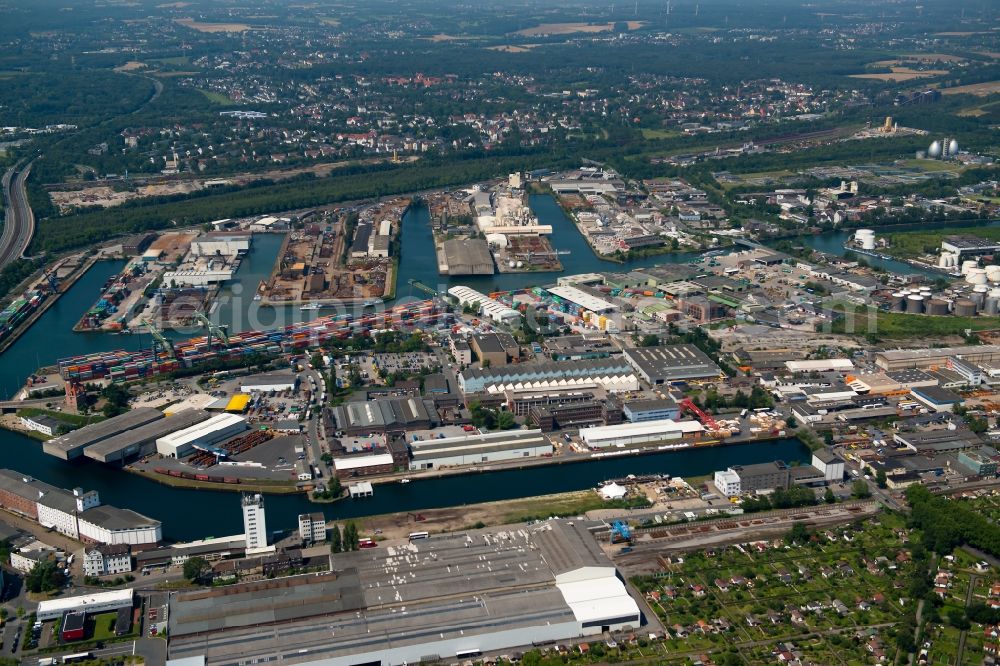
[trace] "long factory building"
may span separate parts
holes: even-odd
[[[434,536],[406,544],[332,555],[333,572],[229,586],[223,589],[180,592],[172,598],[169,622],[168,664],[195,661],[208,665],[272,661],[307,666],[397,665],[411,662],[474,659],[482,653],[593,636],[643,626],[643,613],[588,529],[603,527],[603,523],[552,520],[530,526],[495,528]]]
[[[704,352],[692,344],[680,344],[647,347],[629,348],[624,349],[625,359],[634,367],[642,379],[652,385],[657,385],[694,380],[718,379],[722,373],[718,365]]]
[[[175,431],[155,439],[156,452],[165,457],[176,458],[183,457],[195,448],[207,447],[240,434],[248,428],[246,420],[237,414],[219,414],[205,421],[180,430]]]
[[[981,364],[1000,365],[1000,345],[978,345],[972,346],[891,350],[878,352],[875,357],[875,364],[884,370],[889,371],[913,368],[921,369],[936,366],[946,366],[949,358],[958,358],[974,364]]]
[[[529,458],[553,454],[553,445],[539,430],[506,431],[481,434],[473,434],[455,437],[410,442],[412,458],[410,465],[411,470],[433,469],[450,466],[481,464],[510,460]]]
[[[47,441],[43,443],[43,452],[65,460],[73,460],[82,457],[88,447],[134,429],[141,427],[164,418],[163,413],[153,408],[139,408],[128,411],[121,415],[92,424]]]
[[[618,357],[593,359],[581,361],[559,361],[536,363],[524,363],[498,367],[465,369],[459,376],[460,389],[466,394],[480,392],[501,393],[507,390],[569,388],[577,385],[598,386],[609,392],[635,391],[639,389],[638,380],[633,369],[625,359]]]
[[[581,429],[580,434],[581,439],[589,448],[596,449],[615,447],[623,447],[672,441],[688,436],[698,436],[704,431],[704,427],[696,421],[675,421],[663,418],[663,420],[629,423]]]
[[[91,543],[126,544],[139,548],[153,546],[162,539],[161,523],[130,510],[102,505],[96,491],[83,492],[79,487],[70,491],[53,486],[16,471],[8,469],[0,469],[0,507],[38,522],[41,526],[52,529],[71,538]]]
[[[207,411],[191,409],[182,411],[170,416],[124,432],[86,447],[82,453],[87,457],[101,463],[120,466],[131,460],[155,453],[156,449],[156,440],[171,433],[188,428],[208,420],[211,416]]]
[[[465,286],[455,286],[448,289],[448,294],[458,300],[459,306],[477,306],[479,314],[498,323],[513,324],[521,320],[521,313],[477,291]]]

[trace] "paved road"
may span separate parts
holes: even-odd
[[[3,194],[6,206],[3,231],[0,237],[0,269],[25,254],[34,232],[35,224],[33,212],[28,204],[25,185],[31,170],[30,162],[24,169],[18,172],[14,166],[5,173],[2,179]]]
[[[308,445],[306,449],[307,455],[307,462],[323,472],[325,485],[325,479],[329,478],[331,470],[321,459],[323,452],[322,442],[325,442],[325,437],[321,437],[321,416],[322,408],[318,406],[313,408],[311,418],[305,422]],[[318,395],[325,390],[324,378],[321,372],[311,368],[307,368],[300,373],[300,385],[313,389],[315,400],[319,402]],[[309,383],[310,376],[314,383]]]

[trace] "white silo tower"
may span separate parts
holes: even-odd
[[[956,139],[949,139],[947,146],[947,156],[952,156],[956,155],[959,151],[959,145]]]
[[[970,270],[966,275],[966,283],[979,286],[987,284],[988,280],[985,269],[975,268]]]
[[[855,240],[863,250],[875,250],[875,234],[874,230],[868,229],[858,229],[855,234]]]
[[[928,157],[933,159],[937,159],[941,158],[943,149],[941,142],[939,140],[935,140],[930,146],[928,150]]]

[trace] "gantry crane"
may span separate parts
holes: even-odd
[[[153,364],[152,369],[155,374],[157,366],[157,352],[156,347],[158,342],[162,349],[170,358],[174,358],[174,352],[172,344],[150,320],[147,319],[142,322],[149,331],[153,339]]]
[[[229,339],[224,326],[218,326],[214,324],[202,313],[199,312],[194,314],[194,318],[207,328],[208,332],[207,338],[208,348],[212,349],[212,336],[214,335],[227,346],[229,345]]]

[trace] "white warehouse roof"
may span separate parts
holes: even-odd
[[[357,456],[353,456],[346,458],[334,458],[334,466],[337,471],[350,470],[376,466],[393,465],[393,460],[392,455],[388,454],[375,454],[377,455]]]
[[[617,306],[612,302],[599,298],[572,286],[559,286],[548,289],[549,293],[571,302],[587,310],[598,313],[603,313],[615,310]]]
[[[38,619],[49,619],[62,616],[66,612],[77,610],[86,610],[90,608],[110,608],[116,605],[123,607],[132,603],[133,597],[133,588],[109,591],[70,597],[62,597],[39,602],[37,610]]]
[[[823,360],[790,360],[785,363],[787,369],[793,373],[808,372],[843,371],[850,371],[854,369],[853,362],[849,359],[825,359]]]
[[[458,299],[461,306],[478,303],[481,313],[496,321],[517,319],[521,316],[519,312],[477,291],[465,286],[455,286],[448,289],[448,294]]]
[[[216,432],[232,427],[241,422],[245,424],[243,417],[235,414],[218,414],[201,423],[175,432],[160,438],[157,441],[158,446],[162,445],[178,449],[189,443],[201,440]]]
[[[638,437],[662,433],[675,433],[688,434],[701,432],[705,429],[701,424],[695,421],[675,421],[668,419],[589,428],[580,429],[580,435],[583,440],[588,443],[624,437]]]
[[[589,623],[635,616],[638,623],[640,611],[635,601],[628,593],[623,583],[616,577],[614,567],[585,567],[556,576],[556,584],[573,613],[576,620],[585,626]]]

